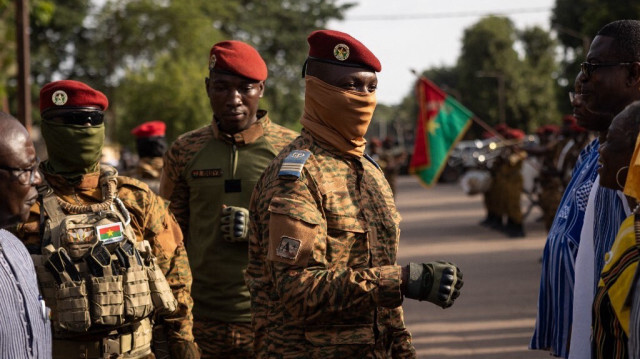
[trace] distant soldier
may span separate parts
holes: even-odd
[[[486,218],[479,224],[489,228],[498,230],[502,230],[504,225],[503,220],[503,215],[505,212],[503,197],[503,190],[505,185],[504,181],[504,177],[502,173],[504,170],[504,160],[501,156],[497,156],[486,163],[491,176],[491,180],[489,188],[484,194],[484,198],[483,203],[487,213]],[[497,124],[494,129],[502,138],[506,138],[507,132],[511,129],[505,124]],[[485,136],[491,138],[494,134],[487,132]],[[500,148],[493,151],[503,151]],[[496,136],[496,141],[499,142],[499,140]]]
[[[403,318],[402,305],[404,297],[429,301],[444,308],[452,305],[462,285],[462,274],[455,265],[447,262],[412,263],[407,266],[397,265],[396,254],[400,234],[399,227],[400,217],[396,209],[391,190],[379,166],[365,152],[365,135],[376,105],[377,72],[381,70],[380,62],[362,43],[345,33],[319,29],[308,37],[310,49],[303,71],[306,83],[304,112],[301,119],[302,134],[285,148],[267,168],[256,186],[251,202],[251,234],[249,246],[249,263],[245,276],[250,292],[257,358],[415,358],[416,354]]]
[[[560,129],[558,126],[549,124],[540,127],[536,132],[539,138],[539,146],[530,146],[525,149],[529,155],[537,156],[541,158],[539,175],[536,179],[539,185],[539,190],[538,201],[543,213],[543,219],[547,232],[550,228],[552,223],[558,206],[561,200],[564,189],[562,178],[562,174],[556,167],[556,159],[557,149],[562,143],[559,137]]]
[[[142,124],[133,129],[131,132],[136,138],[136,147],[139,159],[134,172],[132,173],[132,177],[136,178],[146,183],[153,192],[159,193],[160,176],[163,166],[163,156],[167,149],[167,143],[165,137],[166,124],[161,121],[150,121]]]
[[[521,149],[519,143],[524,139],[525,134],[522,130],[516,129],[510,129],[506,134],[505,138],[512,143],[504,148],[502,153],[504,166],[500,175],[503,176],[504,185],[503,192],[504,207],[506,219],[506,224],[503,231],[510,237],[515,238],[525,236],[523,225],[523,215],[521,205],[521,196],[523,189],[523,180],[522,171],[523,161],[527,156],[526,152]]]

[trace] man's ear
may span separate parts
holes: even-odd
[[[631,87],[640,88],[640,62],[633,62],[627,67],[629,68],[628,85]]]
[[[261,98],[263,97],[266,81],[267,80],[262,80],[264,81],[260,81],[259,85],[260,89],[260,92],[259,97]]]

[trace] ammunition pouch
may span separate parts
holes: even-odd
[[[151,354],[151,347],[152,331],[150,319],[145,319],[139,322],[136,322],[109,333],[100,338],[87,340],[59,339],[53,339],[53,359],[84,358],[91,359],[121,357],[129,359],[144,358]]]
[[[91,277],[91,316],[93,324],[116,326],[122,325],[123,321],[124,306],[123,299],[123,279],[122,275],[109,275],[102,277]]]
[[[150,251],[146,251],[144,260],[146,273],[148,278],[151,297],[154,306],[159,314],[167,314],[175,312],[177,308],[177,301],[171,290],[171,289],[165,277],[157,264],[156,258],[151,255]]]
[[[57,313],[57,322],[60,327],[69,331],[76,332],[84,332],[90,327],[91,323],[89,312],[89,306],[87,298],[87,288],[84,280],[79,281],[69,281],[61,283],[56,293]]]
[[[135,266],[137,267],[128,268],[123,275],[124,284],[124,315],[127,320],[134,320],[146,317],[150,315],[153,309],[153,307],[149,283],[147,276],[146,269],[141,266]]]

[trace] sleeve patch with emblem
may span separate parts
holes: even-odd
[[[284,160],[280,169],[279,176],[294,176],[298,178],[301,176],[301,172],[304,165],[311,153],[306,150],[295,150],[290,152]]]
[[[300,240],[286,236],[282,236],[279,244],[276,250],[276,255],[286,259],[295,260],[298,254],[300,248],[301,242]]]

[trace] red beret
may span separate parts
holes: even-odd
[[[505,137],[508,139],[513,139],[520,140],[524,138],[525,137],[525,133],[522,130],[518,129],[509,129]]]
[[[577,124],[577,119],[572,115],[564,115],[563,118],[563,122],[568,125]]]
[[[134,128],[131,132],[135,137],[140,138],[157,137],[161,137],[165,136],[166,124],[161,121],[149,121],[151,122],[146,122]]]
[[[49,83],[42,87],[40,91],[40,110],[41,114],[47,110],[53,108],[71,108],[92,107],[97,108],[103,111],[108,108],[108,98],[102,93],[81,82],[72,80],[63,80]]]
[[[561,131],[560,130],[558,126],[553,124],[547,124],[549,125],[544,125],[540,127],[536,130],[536,133],[541,134],[549,134],[558,133]]]
[[[252,46],[240,41],[224,41],[214,44],[210,51],[209,58],[209,70],[219,70],[248,78],[253,80],[260,81],[266,80],[268,72],[266,64],[258,52]]]
[[[307,40],[310,47],[308,54],[310,58],[318,60],[346,66],[352,66],[365,67],[373,70],[376,72],[381,72],[381,64],[374,54],[365,46],[360,42],[346,33],[330,30],[318,30],[311,33]]]

